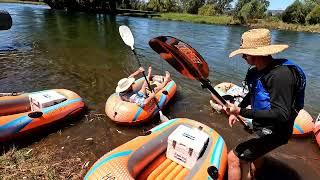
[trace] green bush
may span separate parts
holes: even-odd
[[[296,0],[294,3],[287,7],[283,13],[282,18],[283,22],[299,24],[303,24],[305,23],[305,19],[308,13],[307,10],[306,6],[298,0]]]
[[[308,23],[309,24],[320,24],[320,5],[317,5],[317,6],[313,8],[313,9],[308,15],[306,19],[306,20]]]
[[[205,5],[198,9],[198,13],[199,15],[208,16],[214,16],[216,13],[214,6],[215,5],[210,4],[206,4],[208,5]]]

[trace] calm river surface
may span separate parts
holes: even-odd
[[[21,91],[34,91],[53,88],[65,88],[76,92],[83,97],[89,109],[88,115],[65,127],[61,131],[46,136],[34,143],[30,143],[30,148],[45,147],[52,150],[57,158],[63,159],[80,158],[82,162],[90,162],[89,166],[105,153],[139,135],[143,130],[154,126],[158,123],[152,123],[134,128],[118,126],[112,123],[104,114],[105,101],[114,90],[119,79],[125,77],[138,68],[133,55],[130,50],[122,41],[118,33],[118,27],[124,24],[130,27],[135,37],[136,50],[142,60],[144,67],[152,65],[156,73],[162,73],[166,70],[170,71],[178,86],[177,96],[164,112],[170,117],[185,117],[197,120],[204,123],[217,130],[224,138],[230,150],[248,135],[241,129],[240,125],[231,129],[227,124],[227,120],[224,116],[212,112],[209,106],[209,95],[206,91],[201,89],[198,82],[188,80],[177,73],[148,46],[148,42],[151,38],[161,35],[170,35],[183,40],[195,48],[203,56],[210,66],[210,79],[214,84],[225,81],[229,81],[239,84],[243,79],[248,67],[240,57],[229,60],[228,54],[239,47],[239,40],[242,32],[247,31],[246,27],[207,25],[119,16],[113,17],[102,15],[91,15],[80,13],[71,14],[61,11],[52,11],[46,6],[24,5],[0,3],[0,8],[10,12],[13,19],[13,25],[10,31],[0,31],[0,88],[2,92]],[[303,68],[307,75],[308,80],[306,96],[306,108],[315,118],[320,111],[320,59],[320,34],[281,31],[273,30],[272,34],[274,43],[288,43],[291,48],[275,57],[285,57],[293,60]],[[269,154],[269,172],[265,175],[276,174],[293,179],[319,179],[320,175],[319,149],[311,138],[293,139],[286,145]],[[86,141],[87,138],[93,138],[93,141]]]

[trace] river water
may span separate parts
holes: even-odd
[[[239,47],[239,41],[241,34],[248,28],[237,26],[224,26],[197,24],[120,16],[113,16],[78,13],[68,13],[61,11],[54,11],[45,6],[25,5],[0,3],[0,8],[9,11],[13,19],[13,25],[10,31],[0,31],[0,83],[2,92],[21,91],[34,91],[53,88],[65,88],[76,92],[84,98],[89,110],[85,117],[64,127],[56,133],[43,136],[35,142],[29,144],[31,148],[39,149],[44,147],[55,152],[56,159],[80,158],[82,162],[89,162],[89,166],[105,153],[139,135],[143,130],[156,126],[156,122],[132,128],[115,125],[104,114],[104,108],[105,102],[109,95],[113,93],[117,82],[121,78],[126,77],[138,67],[131,51],[122,41],[118,33],[118,27],[124,24],[130,27],[135,37],[136,49],[144,67],[153,66],[155,73],[163,73],[167,69],[178,84],[177,94],[173,101],[164,112],[170,117],[185,117],[203,122],[216,130],[222,135],[230,149],[246,138],[247,134],[241,129],[240,125],[230,128],[225,117],[211,111],[209,104],[209,95],[207,91],[202,90],[198,82],[188,80],[179,74],[165,62],[148,46],[148,42],[151,38],[161,35],[170,35],[183,40],[192,46],[203,56],[210,66],[210,74],[209,79],[215,84],[225,81],[229,81],[239,84],[243,79],[248,67],[240,57],[229,59],[228,54]],[[319,78],[320,74],[320,34],[272,30],[273,43],[287,43],[291,48],[275,56],[291,59],[302,67],[306,73],[308,81],[306,92],[306,108],[315,118],[320,111],[320,82]],[[302,139],[292,139],[289,144],[279,148],[268,155],[269,161],[265,176],[274,179],[278,177],[293,179],[319,179],[320,175],[319,149],[311,137]],[[85,141],[90,137],[94,141]]]

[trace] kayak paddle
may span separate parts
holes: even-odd
[[[138,63],[139,67],[143,67],[142,66],[134,48],[134,38],[130,29],[130,28],[124,25],[123,25],[119,27],[119,32],[121,37],[125,44],[129,46],[133,52]],[[159,109],[160,119],[163,123],[164,122],[169,120],[162,112],[158,103],[157,99],[155,97],[154,100],[156,104],[158,109]],[[147,78],[146,77],[145,72],[143,72],[143,75],[148,85],[148,87],[153,93],[154,91],[153,87],[152,89]]]
[[[190,79],[200,81],[203,88],[206,88],[212,93],[214,100],[224,107],[228,107],[227,101],[212,87],[211,82],[207,79],[209,75],[209,70],[208,65],[203,58],[196,50],[186,43],[173,37],[169,36],[160,36],[150,40],[149,43],[150,47],[159,54],[161,58],[168,62],[171,66],[184,76]],[[246,130],[250,129],[248,125],[239,117],[237,117],[244,126]]]

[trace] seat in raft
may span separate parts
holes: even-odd
[[[139,136],[132,140],[120,146],[106,154],[97,161],[93,165],[87,173],[84,180],[102,179],[147,179],[151,180],[156,179],[196,179],[223,179],[227,163],[227,147],[222,137],[213,129],[199,122],[184,118],[176,118],[161,124],[148,131],[145,136]],[[166,152],[168,136],[180,125],[197,128],[201,126],[203,131],[209,135],[209,140],[207,145],[195,164],[192,169],[188,169],[165,157]]]
[[[306,136],[312,133],[314,128],[314,124],[313,119],[309,113],[303,109],[301,110],[300,110],[297,117],[296,118],[294,123],[293,136],[297,137],[298,136]],[[238,97],[234,99],[237,101],[234,103],[238,104],[242,101],[243,97],[249,92],[244,90],[243,89],[243,88],[236,85],[232,83],[226,82],[224,82],[219,84],[214,87],[217,92],[222,96],[229,95]]]
[[[142,108],[136,104],[131,102],[123,101],[118,94],[119,93],[115,93],[110,96],[106,102],[105,111],[108,117],[113,121],[120,124],[137,124],[151,119],[155,115],[159,112],[159,111],[154,100],[152,100]],[[165,87],[156,93],[156,98],[159,105],[161,109],[165,106],[174,95],[176,91],[176,83],[172,80],[167,83]],[[144,82],[144,78],[139,78],[141,79],[137,79],[133,85],[133,90],[136,91],[140,90]]]
[[[52,89],[54,90],[49,90],[30,93],[26,93],[16,96],[4,96],[0,97],[0,142],[6,141],[14,137],[24,134],[33,132],[35,130],[41,130],[42,127],[49,125],[69,117],[73,117],[78,115],[83,110],[85,105],[81,97],[75,93],[69,90],[63,89]],[[45,92],[48,91],[55,91],[60,94],[66,97],[66,100],[60,103],[42,109],[43,115],[38,118],[32,118],[27,115],[31,112],[31,108],[29,99],[29,95],[41,92]]]

